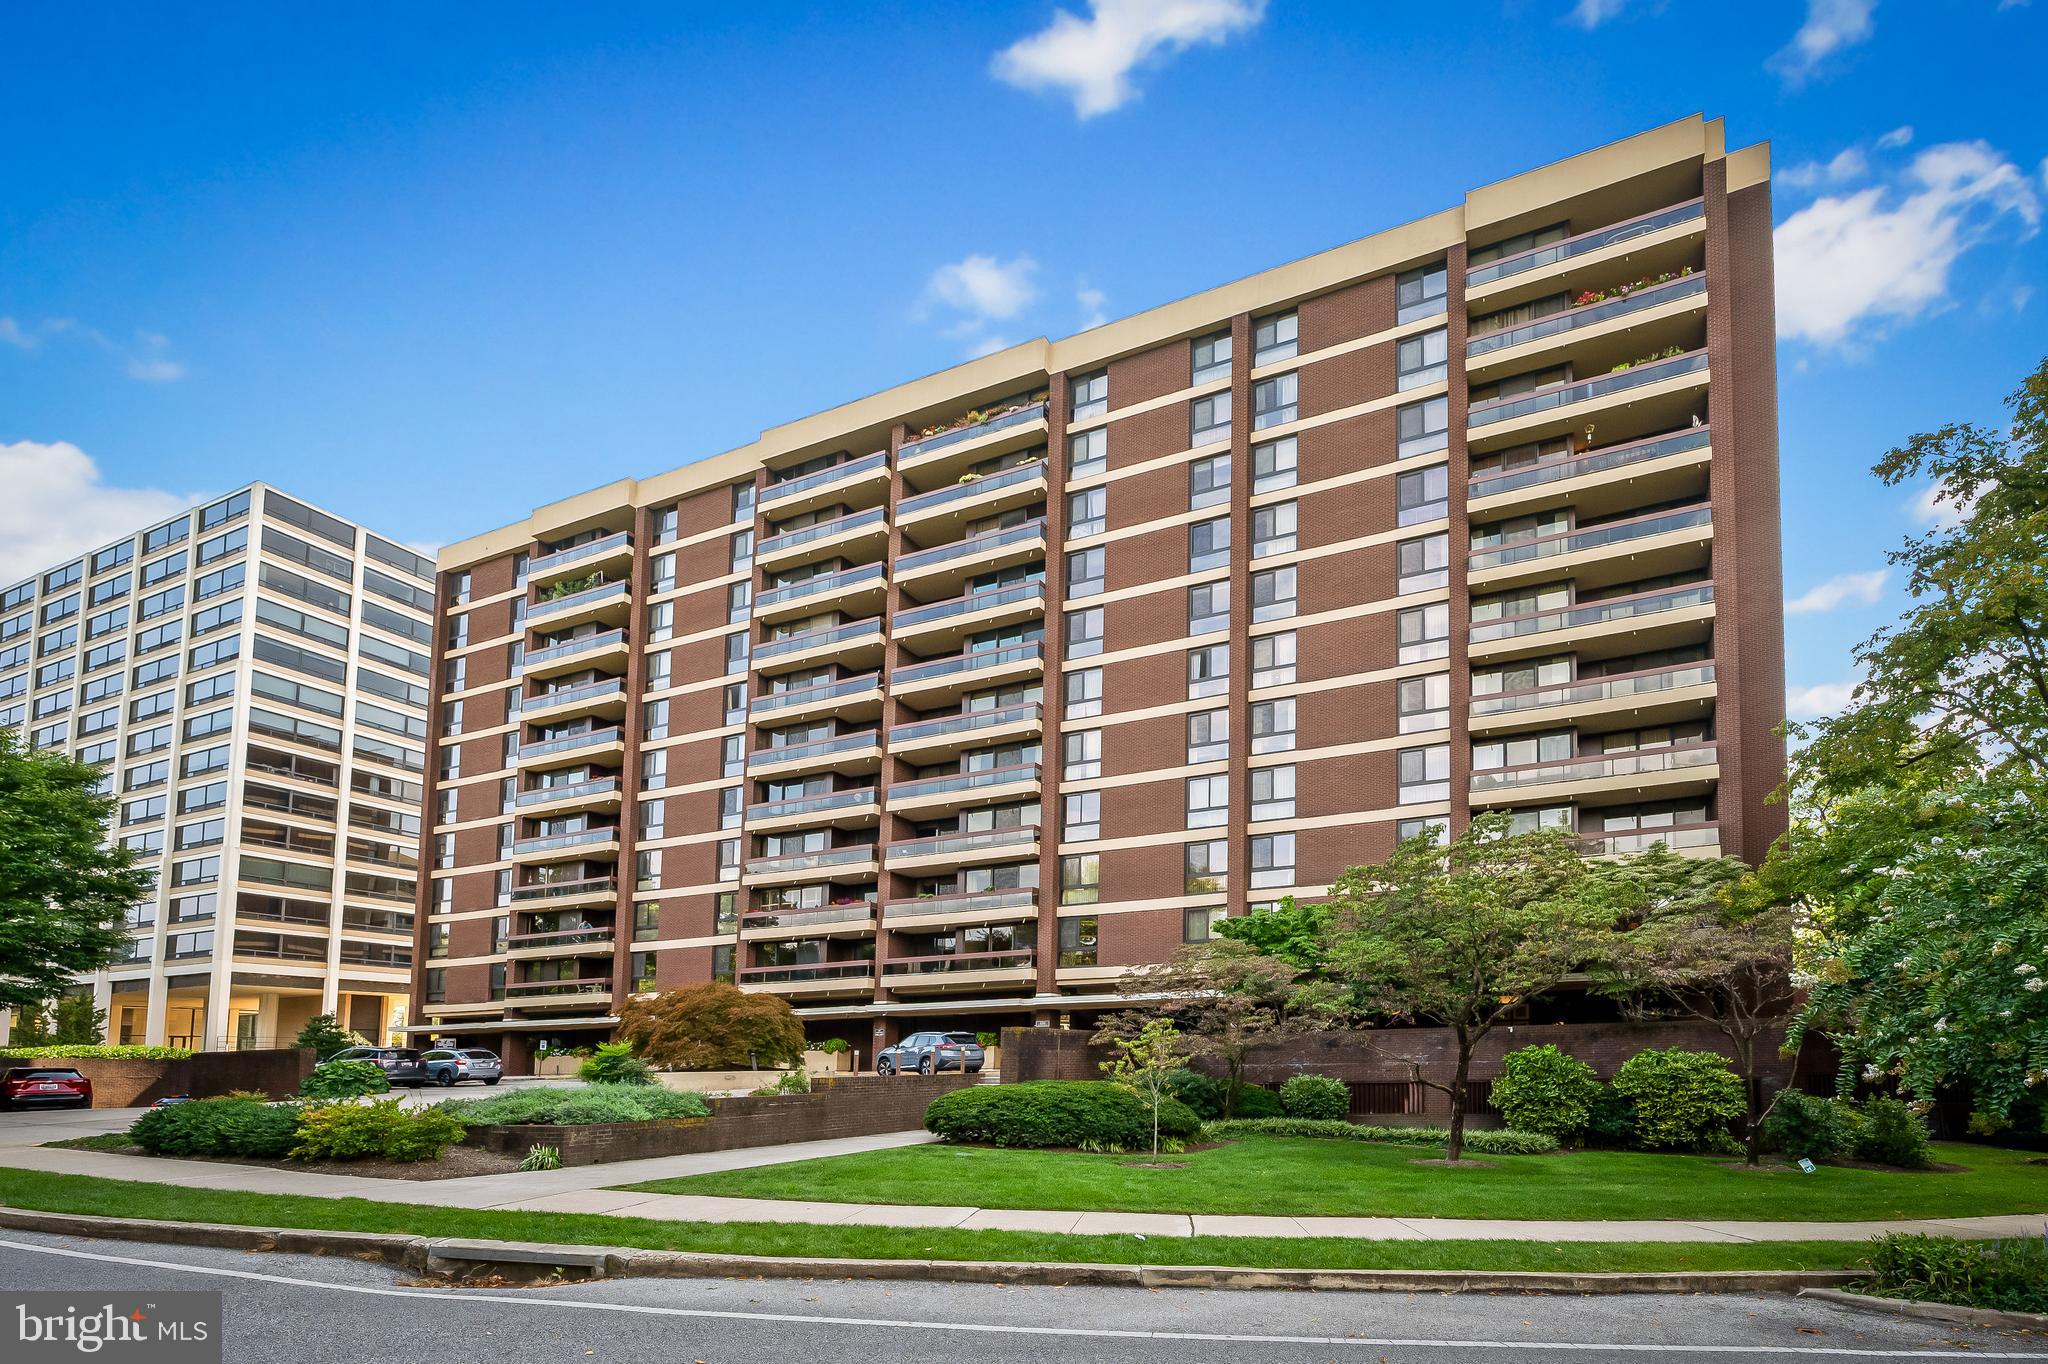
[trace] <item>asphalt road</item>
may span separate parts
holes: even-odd
[[[350,1261],[0,1231],[0,1289],[218,1289],[225,1292],[227,1359],[298,1364],[465,1364],[469,1361],[761,1362],[938,1364],[1073,1361],[1089,1364],[1181,1364],[1185,1361],[1361,1361],[1365,1364],[1517,1364],[1521,1361],[1688,1361],[1697,1364],[1760,1364],[1942,1357],[2048,1360],[2048,1340],[1924,1325],[1772,1296],[1546,1298],[1542,1297],[1032,1288],[827,1281],[629,1280],[535,1289],[453,1290],[414,1286],[388,1267]]]

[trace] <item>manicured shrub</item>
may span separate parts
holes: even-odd
[[[409,1163],[438,1159],[446,1147],[462,1140],[463,1124],[437,1107],[406,1110],[396,1098],[360,1103],[339,1103],[305,1108],[300,1112],[297,1140],[289,1154],[294,1159],[361,1159],[376,1158]]]
[[[1278,1095],[1272,1091],[1261,1087],[1247,1084],[1238,1086],[1231,1094],[1228,1106],[1232,1118],[1277,1118],[1285,1115]]]
[[[1204,1121],[1212,1121],[1222,1117],[1226,1087],[1222,1082],[1196,1071],[1183,1069],[1170,1072],[1166,1078],[1167,1091]]]
[[[650,1085],[656,1084],[650,1065],[634,1056],[633,1043],[622,1041],[599,1044],[593,1056],[583,1061],[578,1068],[578,1077],[587,1083],[600,1084]]]
[[[1131,1089],[1101,1081],[1038,1081],[961,1089],[937,1098],[926,1108],[925,1128],[948,1140],[1027,1148],[1092,1146],[1097,1149],[1151,1149],[1154,1117],[1146,1100]],[[1186,1105],[1168,1097],[1159,1105],[1159,1135],[1183,1141],[1200,1131],[1200,1123]]]
[[[387,1092],[391,1087],[384,1070],[372,1061],[328,1061],[316,1066],[301,1084],[300,1093],[307,1098],[331,1100],[357,1097]]]
[[[1949,1303],[1993,1310],[2039,1312],[2048,1311],[2048,1247],[2034,1237],[2006,1241],[1968,1242],[1949,1237],[1892,1233],[1876,1237],[1871,1244],[1871,1277],[1854,1285],[1856,1289],[1885,1296]]]
[[[1622,1065],[1613,1080],[1613,1089],[1634,1106],[1636,1142],[1648,1149],[1709,1150],[1727,1141],[1727,1124],[1747,1112],[1742,1082],[1719,1053],[1691,1051],[1676,1047],[1665,1050],[1645,1050]]]
[[[564,1125],[708,1117],[711,1111],[706,1100],[697,1093],[672,1091],[659,1086],[593,1085],[581,1087],[521,1089],[474,1100],[450,1100],[437,1107],[466,1125],[558,1124]]]
[[[1631,1145],[1635,1137],[1635,1114],[1633,1104],[1610,1084],[1600,1083],[1588,1104],[1588,1117],[1583,1139],[1586,1145],[1607,1148],[1619,1148]]]
[[[1549,1134],[1563,1141],[1577,1138],[1587,1130],[1600,1085],[1592,1068],[1549,1043],[1511,1051],[1502,1058],[1500,1075],[1491,1083],[1491,1102],[1509,1128]]]
[[[1858,1159],[1905,1168],[1922,1168],[1931,1161],[1930,1138],[1924,1121],[1909,1105],[1895,1098],[1878,1097],[1868,1100],[1861,1107],[1851,1149]]]
[[[1203,1137],[1221,1139],[1237,1136],[1262,1136],[1344,1140],[1443,1149],[1449,1140],[1447,1128],[1428,1126],[1373,1126],[1340,1121],[1280,1117],[1221,1121],[1204,1125]],[[1465,1134],[1465,1147],[1474,1153],[1502,1155],[1537,1155],[1554,1153],[1560,1148],[1557,1139],[1549,1134],[1503,1129],[1468,1129]]]
[[[278,1158],[286,1156],[295,1143],[300,1109],[294,1104],[269,1104],[258,1099],[232,1097],[204,1099],[145,1111],[130,1129],[133,1142],[154,1154],[180,1156],[231,1156]]]
[[[98,1059],[172,1060],[189,1058],[193,1053],[190,1049],[167,1046],[69,1044],[0,1047],[0,1060]]]
[[[1284,1081],[1278,1093],[1283,1114],[1288,1117],[1315,1120],[1342,1121],[1348,1116],[1350,1109],[1350,1090],[1343,1081],[1331,1077],[1316,1075],[1295,1075]]]
[[[1763,1126],[1764,1146],[1795,1159],[1823,1159],[1852,1151],[1858,1123],[1855,1114],[1846,1104],[1831,1098],[1812,1096],[1796,1090],[1786,1090],[1776,1097]]]

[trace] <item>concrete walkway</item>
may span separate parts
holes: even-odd
[[[347,1197],[416,1205],[595,1214],[710,1223],[755,1222],[1157,1236],[1318,1237],[1382,1240],[1505,1240],[1546,1242],[1687,1242],[1862,1241],[1889,1231],[1981,1238],[2042,1235],[2048,1213],[1878,1222],[1614,1221],[1265,1216],[1061,1211],[772,1200],[652,1193],[620,1186],[909,1146],[935,1140],[921,1131],[527,1172],[415,1181],[51,1148],[40,1144],[72,1136],[125,1130],[141,1110],[0,1114],[0,1167],[168,1184],[192,1190],[200,1210],[207,1190]]]

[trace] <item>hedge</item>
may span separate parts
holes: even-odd
[[[1508,1052],[1501,1060],[1501,1073],[1490,1085],[1490,1103],[1510,1128],[1547,1133],[1566,1141],[1586,1131],[1600,1087],[1595,1070],[1551,1044],[1540,1044]]]
[[[1295,1075],[1286,1080],[1279,1090],[1280,1103],[1286,1117],[1314,1120],[1344,1120],[1350,1110],[1350,1089],[1343,1081],[1322,1075]]]
[[[274,1105],[248,1098],[210,1098],[148,1110],[132,1125],[128,1135],[138,1145],[154,1154],[178,1156],[206,1155],[284,1158],[296,1143],[300,1109],[294,1104]]]
[[[481,1099],[445,1101],[438,1108],[466,1125],[562,1124],[569,1125],[685,1118],[710,1117],[710,1106],[700,1094],[632,1084],[595,1084],[585,1086],[512,1091]]]
[[[396,1098],[359,1103],[341,1103],[300,1109],[296,1142],[289,1154],[294,1159],[360,1159],[375,1158],[408,1163],[438,1160],[447,1146],[462,1141],[463,1125],[437,1108],[406,1110]]]
[[[1201,1132],[1205,1138],[1225,1138],[1235,1136],[1259,1136],[1346,1140],[1383,1144],[1438,1148],[1447,1147],[1448,1129],[1440,1127],[1369,1126],[1338,1120],[1283,1118],[1233,1119],[1206,1125]],[[1494,1155],[1539,1155],[1557,1152],[1559,1145],[1554,1136],[1511,1129],[1468,1129],[1463,1136],[1466,1151]]]
[[[190,1049],[169,1046],[58,1044],[53,1045],[0,1047],[0,1060],[97,1059],[173,1060],[187,1059],[194,1054]]]
[[[1672,1048],[1642,1051],[1619,1068],[1611,1084],[1614,1091],[1634,1106],[1636,1142],[1649,1149],[1704,1150],[1728,1141],[1728,1123],[1746,1113],[1744,1085],[1719,1053]]]
[[[1018,1148],[1079,1147],[1150,1149],[1154,1119],[1149,1104],[1133,1090],[1102,1081],[1036,1081],[961,1089],[937,1098],[926,1108],[924,1127],[946,1140]],[[1159,1135],[1181,1141],[1195,1136],[1202,1127],[1192,1111],[1178,1101],[1167,1097],[1159,1107]]]

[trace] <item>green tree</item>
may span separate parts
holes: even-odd
[[[0,730],[0,1006],[11,1010],[40,1005],[62,993],[78,975],[110,965],[124,954],[129,938],[124,929],[124,911],[153,893],[154,874],[135,866],[132,852],[106,842],[114,801],[99,793],[100,769],[60,754],[23,749],[16,731]]]
[[[657,1068],[687,1071],[779,1066],[800,1064],[805,1043],[803,1028],[787,1001],[772,995],[746,993],[725,982],[707,983],[629,1000],[620,1012],[617,1037],[632,1044],[642,1060]]]
[[[1109,1045],[1115,1054],[1101,1066],[1113,1081],[1135,1090],[1146,1102],[1151,1118],[1152,1154],[1155,1163],[1161,1154],[1160,1112],[1163,1104],[1173,1097],[1168,1077],[1185,1066],[1191,1055],[1173,1022],[1163,1017],[1126,1014],[1113,1016],[1092,1040]]]
[[[365,1038],[340,1026],[336,1015],[328,1013],[314,1016],[307,1021],[296,1037],[293,1046],[315,1050],[317,1059],[322,1061],[351,1046],[364,1044]]]
[[[1220,938],[1180,948],[1168,961],[1128,971],[1123,982],[1126,994],[1164,996],[1158,1010],[1179,1028],[1191,1054],[1212,1056],[1227,1073],[1223,1116],[1230,1117],[1251,1050],[1300,1029],[1301,1021],[1284,1010],[1298,970],[1277,956],[1265,954],[1248,941]]]
[[[106,1039],[107,1010],[96,1008],[92,994],[82,991],[75,991],[59,997],[52,1010],[53,1026],[50,1041],[57,1044],[102,1045]]]

